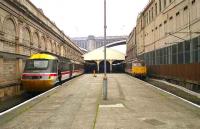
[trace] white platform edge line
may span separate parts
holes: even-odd
[[[155,86],[151,84],[146,85],[149,86],[151,86],[159,90],[171,95],[180,99],[198,108],[200,108],[200,105],[198,105],[194,103],[183,98],[169,92]]]
[[[7,113],[12,111],[24,105],[29,102],[34,100],[44,95],[45,94],[46,94],[58,88],[64,84],[61,85],[59,85],[43,93],[28,100],[20,104],[15,106],[15,107],[9,109],[1,113],[0,112],[0,117]],[[63,83],[65,84],[66,83],[68,82]]]

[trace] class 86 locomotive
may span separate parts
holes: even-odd
[[[125,72],[133,76],[141,79],[145,79],[147,75],[147,66],[146,66],[144,61],[139,59],[133,59],[135,60],[130,60],[126,62],[125,68]]]
[[[83,69],[83,64],[79,62],[76,62],[66,58],[60,56],[54,55],[50,53],[36,53],[38,54],[34,54],[29,58],[26,61],[23,73],[21,79],[21,84],[23,89],[28,92],[40,92],[45,91],[55,86],[56,84],[61,83],[65,80],[69,79],[76,76],[83,74],[84,70]]]

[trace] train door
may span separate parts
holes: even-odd
[[[58,76],[57,80],[58,80],[60,84],[62,80],[62,75],[63,67],[63,63],[61,62],[56,63],[59,65],[57,65],[58,69],[57,72]]]
[[[73,76],[73,64],[71,62],[69,65],[70,70],[69,68],[70,72],[70,76],[69,74],[70,78]]]

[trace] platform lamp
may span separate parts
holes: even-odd
[[[106,71],[107,73],[106,62],[106,31],[107,27],[106,22],[106,0],[104,0],[104,70],[103,85],[103,99],[106,100],[107,100],[107,78]]]

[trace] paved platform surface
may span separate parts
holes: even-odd
[[[8,122],[0,126],[1,129],[200,129],[200,109],[177,98],[154,88],[147,83],[125,74],[108,74],[108,100],[106,101],[102,100],[102,81],[103,75],[100,74],[95,77],[91,74],[87,74],[74,79],[60,88],[58,88],[56,92],[47,98],[14,118]]]

